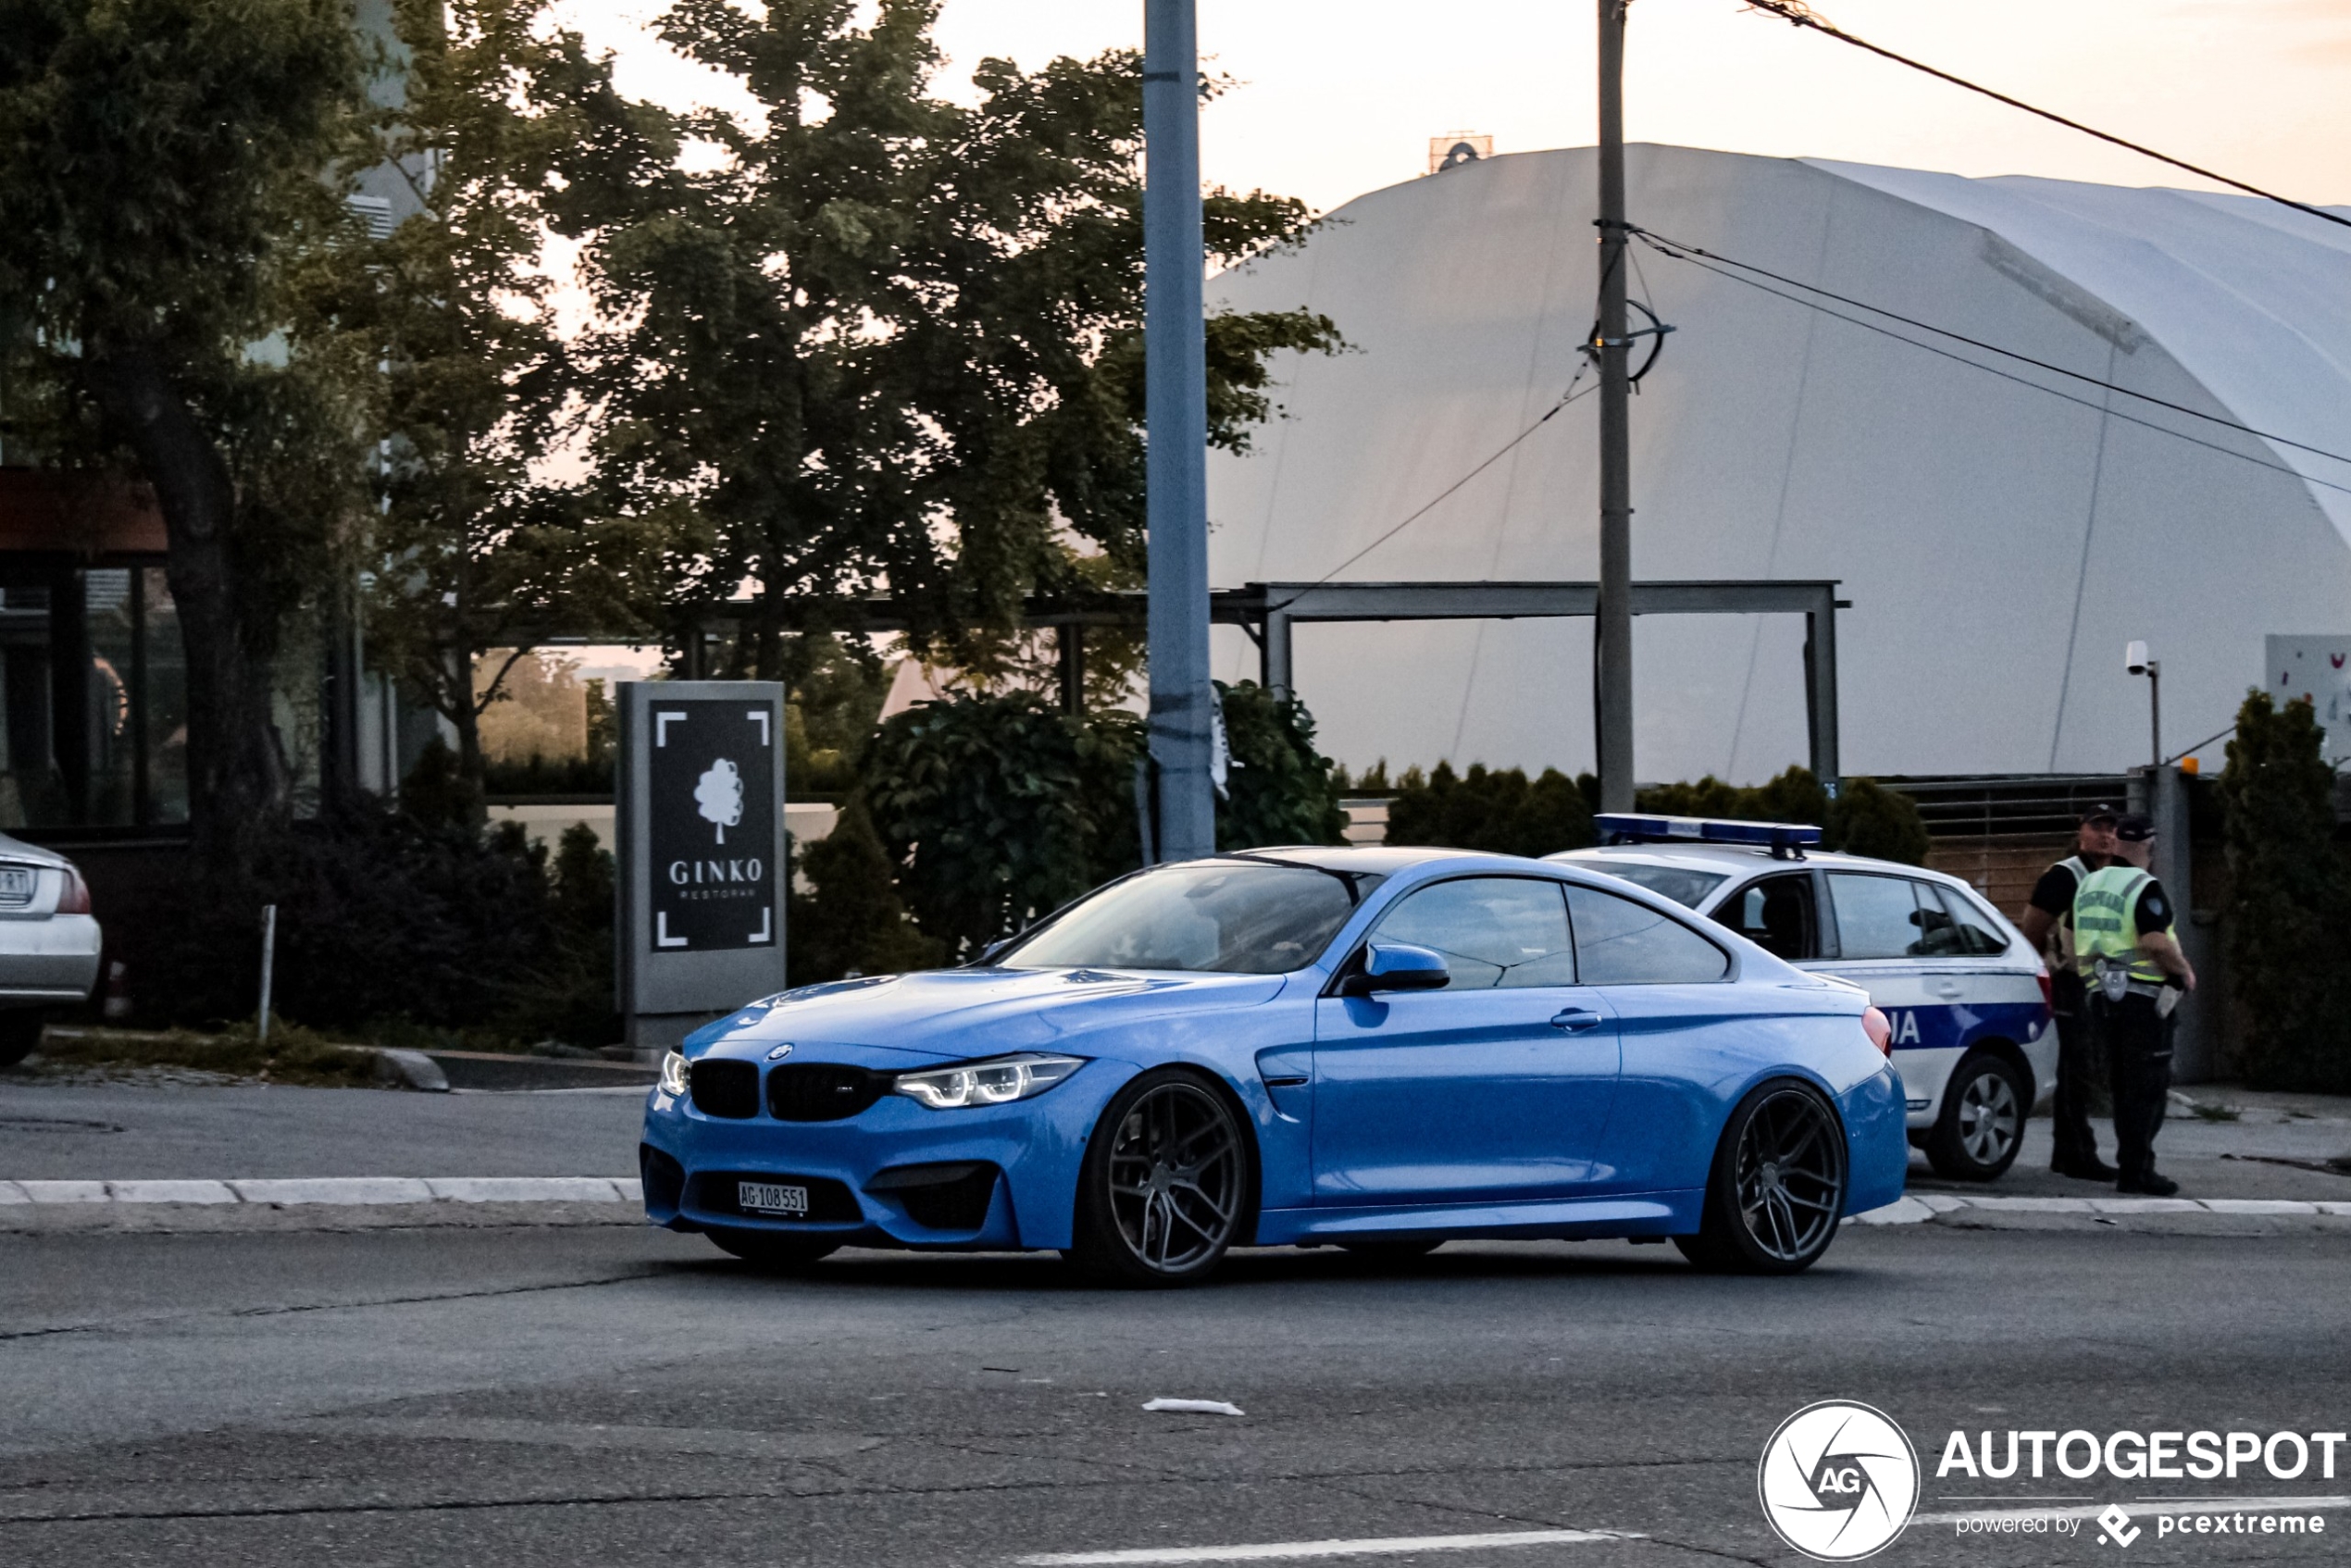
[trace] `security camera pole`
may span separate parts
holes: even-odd
[[[1633,716],[1629,439],[1629,357],[1625,246],[1627,243],[1623,116],[1623,64],[1626,0],[1598,0],[1599,256],[1600,467],[1599,580],[1596,623],[1596,743],[1602,810],[1626,813],[1636,807]]]
[[[1143,98],[1147,162],[1144,209],[1146,304],[1149,746],[1158,775],[1158,857],[1166,861],[1210,855],[1215,849],[1211,773],[1213,691],[1209,660],[1209,595],[1205,508],[1204,251],[1198,147],[1198,82],[1194,0],[1146,0]]]

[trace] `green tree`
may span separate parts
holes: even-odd
[[[367,613],[371,651],[454,727],[458,771],[479,788],[484,775],[480,716],[505,696],[504,678],[551,624],[621,636],[644,630],[631,608],[658,591],[665,515],[591,516],[585,492],[544,477],[545,458],[578,432],[577,374],[552,307],[542,255],[556,197],[577,217],[581,204],[558,171],[603,121],[627,118],[603,62],[588,59],[578,36],[549,25],[545,0],[397,0],[404,92],[383,136],[389,165],[405,174],[421,208],[379,242],[340,249],[312,305],[379,355],[375,406],[383,449]]]
[[[1241,849],[1273,845],[1344,843],[1347,816],[1339,805],[1331,760],[1315,753],[1313,718],[1295,697],[1279,698],[1252,681],[1230,686],[1216,682],[1232,763],[1225,798],[1216,805],[1218,848]]]
[[[853,803],[843,810],[829,833],[800,852],[800,866],[812,890],[793,896],[787,946],[791,985],[840,978],[848,974],[888,974],[937,966],[944,958],[946,944],[922,932],[913,922],[894,883],[892,865],[862,803]]]
[[[1591,815],[1574,782],[1557,769],[1547,769],[1531,782],[1522,769],[1492,770],[1475,764],[1458,776],[1449,763],[1441,763],[1425,778],[1410,768],[1398,781],[1389,807],[1387,841],[1401,844],[1425,844],[1537,857],[1593,842]]]
[[[342,0],[0,0],[0,291],[32,333],[11,346],[26,359],[31,403],[48,416],[47,445],[61,460],[121,464],[153,488],[168,533],[167,568],[185,648],[191,827],[214,863],[230,859],[247,833],[285,817],[291,784],[283,743],[271,718],[272,668],[288,615],[322,575],[337,526],[356,512],[357,432],[349,344],[295,330],[289,286],[308,262],[348,235],[342,172],[371,159],[361,49]]]
[[[2351,918],[2351,873],[2335,840],[2334,773],[2323,758],[2323,732],[2309,703],[2278,704],[2258,689],[2242,704],[2219,789],[2225,814],[2225,840],[2232,877],[2232,900],[2225,915],[2230,969],[2245,1024],[2241,1039],[2246,1081],[2264,1087],[2351,1093],[2351,966],[2343,956],[2341,934]]]
[[[756,102],[756,114],[701,113],[682,127],[721,156],[641,182],[634,218],[596,233],[585,255],[604,326],[589,345],[597,367],[591,395],[613,418],[598,442],[598,472],[608,492],[641,510],[689,505],[707,529],[707,548],[674,554],[673,597],[687,604],[729,598],[748,580],[759,604],[729,657],[736,673],[790,678],[787,606],[885,583],[912,616],[916,645],[959,663],[967,633],[1014,626],[1021,595],[1073,583],[1072,536],[1136,568],[1142,559],[1140,62],[1127,51],[1026,72],[1001,59],[980,62],[971,106],[933,95],[935,0],[777,0],[748,8],[726,0],[680,0],[661,17],[661,37],[688,58],[732,77]],[[1295,311],[1216,317],[1210,324],[1212,440],[1234,447],[1269,409],[1268,362],[1278,350],[1337,347],[1330,320]],[[1308,216],[1297,201],[1214,191],[1206,197],[1207,262],[1229,263],[1299,235]]]

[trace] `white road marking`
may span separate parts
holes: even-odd
[[[2324,1511],[2351,1508],[2351,1496],[2318,1496],[2314,1497],[2131,1500],[2119,1505],[2134,1517],[2141,1515]],[[2051,1508],[2026,1504],[1946,1513],[1915,1515],[1910,1522],[1913,1526],[1955,1524],[1981,1519],[2019,1518],[2095,1518],[2114,1503],[2099,1503]]]
[[[2233,1199],[2108,1199],[1976,1196],[1938,1193],[1907,1195],[1890,1205],[1847,1217],[1854,1224],[1899,1226],[1924,1223],[1937,1214],[1965,1211],[2082,1214],[2122,1214],[2207,1213],[2220,1214],[2295,1216],[2321,1215],[2351,1216],[2351,1201]]]
[[[1033,1554],[1015,1560],[1024,1568],[1110,1568],[1113,1565],[1179,1564],[1292,1560],[1619,1541],[1645,1538],[1634,1532],[1554,1529],[1488,1534],[1346,1539],[1163,1549],[1158,1548],[1088,1552]]]

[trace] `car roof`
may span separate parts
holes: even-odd
[[[1598,846],[1561,852],[1544,858],[1553,863],[1605,865],[1611,862],[1706,869],[1735,877],[1776,866],[1791,870],[1811,865],[1832,868],[1849,868],[1918,877],[1965,887],[1965,880],[1931,868],[1837,852],[1808,850],[1801,860],[1775,859],[1770,850],[1761,846],[1723,845],[1675,840]]]
[[[1327,870],[1364,874],[1388,875],[1436,861],[1463,860],[1525,866],[1544,864],[1523,857],[1441,846],[1372,845],[1327,846],[1323,845],[1267,846],[1223,853],[1215,858],[1275,861]]]

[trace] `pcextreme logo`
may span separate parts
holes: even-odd
[[[1879,1410],[1851,1401],[1825,1400],[1803,1408],[1784,1422],[1766,1443],[1759,1468],[1759,1496],[1765,1516],[1780,1537],[1803,1555],[1823,1562],[1853,1562],[1875,1553],[1898,1537],[1912,1516],[1922,1474],[1915,1450],[1901,1428]]]

